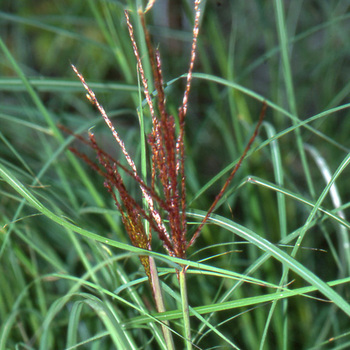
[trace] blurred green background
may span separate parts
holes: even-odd
[[[187,118],[186,157],[189,208],[207,210],[227,177],[219,172],[239,158],[254,129],[264,99],[269,106],[264,124],[253,147],[254,151],[237,174],[217,213],[235,221],[276,243],[305,224],[312,208],[301,202],[302,197],[315,203],[329,181],[324,179],[327,167],[332,175],[349,152],[350,32],[350,3],[346,1],[255,1],[203,0],[198,52]],[[136,37],[147,70],[147,58],[142,33],[135,9],[142,2],[102,0],[57,0],[53,1],[3,0],[0,6],[0,159],[2,166],[27,187],[50,210],[93,232],[126,243],[127,238],[112,200],[103,186],[103,180],[66,150],[69,145],[82,146],[58,128],[60,124],[85,136],[91,127],[102,146],[114,156],[120,158],[120,152],[102,119],[84,96],[84,90],[71,68],[71,63],[77,67],[97,95],[137,163],[140,162],[140,132],[137,110],[140,106],[137,69],[124,15],[124,9],[130,9]],[[0,286],[0,322],[12,330],[2,328],[3,350],[21,344],[22,348],[64,348],[70,306],[60,313],[44,341],[42,335],[53,304],[67,293],[69,282],[50,275],[60,272],[72,276],[81,276],[92,267],[121,253],[71,233],[42,216],[5,183],[1,181]],[[185,80],[181,76],[187,72],[192,36],[193,10],[191,1],[159,0],[145,17],[155,45],[161,53],[169,113],[175,115],[181,103]],[[316,348],[330,337],[344,335],[339,341],[339,346],[347,345],[349,320],[340,312],[326,303],[301,297],[292,301],[288,308],[289,322],[282,327],[283,309],[273,320],[266,348],[277,349],[284,347],[287,328],[289,348]],[[326,281],[349,275],[348,229],[319,214],[315,225],[308,231],[297,259]],[[256,247],[233,237],[231,233],[208,225],[194,248],[190,248],[189,259],[197,260],[211,258],[209,264],[242,273],[262,254]],[[231,313],[218,313],[216,320],[219,328],[243,349],[258,349],[269,309],[263,305],[231,320]],[[214,302],[229,286],[214,277],[191,277],[189,286],[204,286],[196,293],[189,293],[190,305],[197,306]],[[347,221],[350,196],[348,181],[349,170],[345,167],[337,182],[337,191],[326,197],[321,205]],[[122,282],[114,263],[98,273],[98,282],[107,289],[114,290]],[[282,268],[275,260],[270,260],[255,273],[254,277],[278,284]],[[143,275],[137,257],[120,256],[121,265],[130,281]],[[104,328],[87,312],[85,321],[79,322],[81,339],[91,336]],[[236,291],[232,298],[240,298],[264,293],[264,287],[247,285]],[[205,349],[223,345],[210,333],[197,346]],[[246,180],[251,175],[276,185],[272,190],[265,185],[252,186]],[[288,133],[289,126],[320,114],[319,118]],[[138,346],[155,348],[146,336],[134,335]],[[294,194],[298,200],[276,195],[277,186]],[[306,284],[292,273],[288,281],[296,280],[292,288]],[[134,310],[121,310],[125,318],[135,316]],[[154,250],[163,252],[160,241],[154,239]],[[107,339],[93,345],[110,349]],[[339,293],[349,300],[349,290],[341,287]],[[262,142],[280,133],[275,144]],[[150,294],[146,285],[140,285],[138,293]],[[145,109],[146,130],[150,129],[149,115]],[[126,185],[133,191],[134,181],[126,178]]]

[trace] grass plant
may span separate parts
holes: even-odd
[[[0,11],[0,176],[1,180],[0,283],[0,349],[304,349],[346,349],[349,345],[350,306],[349,301],[350,264],[348,208],[350,195],[347,180],[350,157],[348,140],[349,92],[349,46],[350,16],[347,4],[325,1],[311,2],[275,0],[271,2],[199,1],[140,1],[76,0],[48,5],[40,0],[34,9],[28,0],[7,2]],[[84,86],[91,104],[83,97]]]

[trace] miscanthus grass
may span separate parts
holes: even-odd
[[[49,7],[39,0],[35,7],[18,0],[1,8],[0,37],[1,61],[0,94],[1,144],[0,349],[212,349],[310,349],[347,348],[349,343],[349,269],[350,265],[348,208],[350,199],[347,183],[349,157],[348,122],[349,69],[348,64],[350,20],[345,3],[284,2],[184,1],[115,2],[78,0]]]

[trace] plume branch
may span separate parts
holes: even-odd
[[[231,182],[246,156],[251,146],[258,134],[259,129],[262,122],[265,116],[267,105],[264,101],[260,114],[258,122],[254,130],[254,132],[249,141],[245,149],[238,162],[237,162],[229,176],[225,182],[222,188],[216,197],[214,201],[208,211],[206,215],[196,230],[191,239],[188,245],[189,248],[194,242],[199,235],[203,227],[207,221],[211,214],[215,209],[219,201],[223,196],[227,188]]]

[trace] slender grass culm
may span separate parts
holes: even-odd
[[[202,221],[188,241],[187,232],[186,204],[185,147],[185,123],[191,86],[192,75],[196,54],[200,15],[200,0],[196,0],[194,4],[195,18],[193,28],[193,39],[186,85],[181,107],[178,110],[178,122],[179,130],[177,135],[175,118],[167,113],[160,53],[154,49],[145,22],[145,13],[152,8],[153,2],[149,3],[145,11],[139,10],[138,12],[144,33],[155,86],[157,103],[155,107],[150,93],[142,62],[135,39],[133,28],[127,10],[125,13],[131,41],[152,121],[152,130],[147,140],[150,147],[151,159],[151,187],[147,186],[138,173],[134,162],[104,109],[99,103],[95,94],[89,87],[84,78],[73,64],[72,67],[86,89],[88,101],[95,105],[111,131],[125,158],[130,169],[126,169],[119,161],[115,160],[97,144],[94,135],[90,132],[88,141],[81,140],[95,150],[103,171],[85,155],[71,147],[71,151],[83,159],[97,172],[105,178],[105,186],[111,195],[122,217],[122,221],[133,245],[140,248],[152,251],[152,231],[156,232],[168,254],[179,259],[185,259],[187,249],[193,244],[239,168],[256,136],[265,114],[266,103],[263,108],[255,131],[242,155]],[[150,256],[140,256],[140,260],[147,274],[158,312],[165,312],[161,287],[154,258]],[[187,349],[192,349],[192,345],[186,283],[186,271],[188,265],[180,263],[180,268],[176,270],[180,286],[183,316],[184,338]],[[119,170],[123,170],[137,182],[139,186],[146,205],[146,209],[141,207],[128,191]],[[168,349],[174,349],[173,337],[169,328],[169,322],[166,321],[162,328],[166,344]],[[115,190],[119,195],[118,199]]]
[[[348,7],[342,2],[262,1],[200,0],[74,0],[49,3],[38,0],[35,7],[23,0],[11,0],[0,8],[0,213],[0,349],[96,349],[100,350],[237,349],[243,350],[340,349],[350,348],[350,312],[349,187],[347,181],[350,159],[348,141],[349,91],[347,58],[350,51]]]

